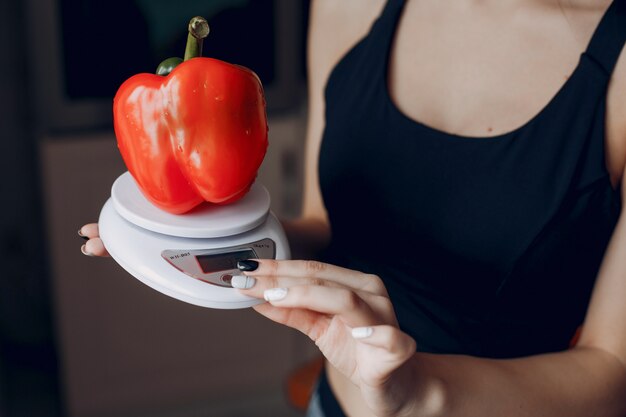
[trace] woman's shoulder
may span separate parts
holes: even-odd
[[[307,134],[305,157],[305,175],[302,217],[320,219],[327,223],[326,214],[318,184],[317,163],[324,123],[324,110],[325,104],[323,94],[325,84],[331,71],[344,54],[366,34],[373,22],[383,9],[387,0],[312,0],[309,23],[307,57],[308,87],[309,94]]]
[[[622,182],[622,197],[624,204],[626,201],[626,44],[624,44],[616,64],[611,75],[607,99],[607,116],[606,125],[607,129],[606,133],[607,137],[607,154],[612,181],[614,184]],[[626,16],[622,16],[624,21],[625,28],[626,26]],[[626,1],[626,0],[615,0],[618,1]],[[625,203],[624,208],[626,211],[626,205]]]
[[[367,27],[382,10],[388,0],[313,0],[311,3],[311,16],[315,19],[320,19],[320,23],[328,24],[333,26],[327,26],[328,31],[337,34],[347,34],[355,29]]]
[[[309,27],[309,63],[314,66],[311,70],[317,72],[327,73],[332,66],[355,44],[367,33],[370,27],[385,5],[386,0],[314,0],[311,4],[311,9]]]

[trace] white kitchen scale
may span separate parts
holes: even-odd
[[[100,236],[107,250],[116,262],[132,275],[145,284],[162,293],[185,302],[205,307],[224,309],[233,309],[249,307],[264,301],[241,294],[229,284],[232,276],[240,273],[236,265],[238,260],[255,259],[288,259],[290,255],[287,239],[279,222],[270,210],[270,197],[268,192],[260,183],[255,183],[243,198],[234,203],[226,205],[202,204],[191,211],[181,215],[170,214],[156,207],[144,197],[130,173],[126,172],[114,182],[111,195],[103,207],[99,219]]]

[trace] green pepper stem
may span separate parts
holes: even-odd
[[[184,56],[184,60],[186,61],[192,58],[202,56],[202,48],[203,40],[209,35],[209,26],[207,21],[203,17],[197,16],[191,19],[188,26],[189,33],[187,38],[187,42]]]

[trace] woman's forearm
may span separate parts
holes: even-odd
[[[453,355],[437,355],[417,353],[410,363],[412,381],[407,381],[405,385],[414,387],[413,401],[409,402],[400,415],[404,417],[572,417],[624,417],[626,413],[626,368],[617,358],[599,349],[587,348],[577,348],[568,351],[509,360],[495,360]]]

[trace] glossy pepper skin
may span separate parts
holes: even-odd
[[[139,74],[130,78],[121,85],[114,99],[113,111],[115,132],[119,148],[127,167],[145,196],[158,207],[173,214],[185,213],[204,201],[220,204],[236,201],[248,191],[255,178],[268,146],[268,130],[262,85],[256,74],[246,68],[210,58],[196,57],[181,63],[169,75]]]

